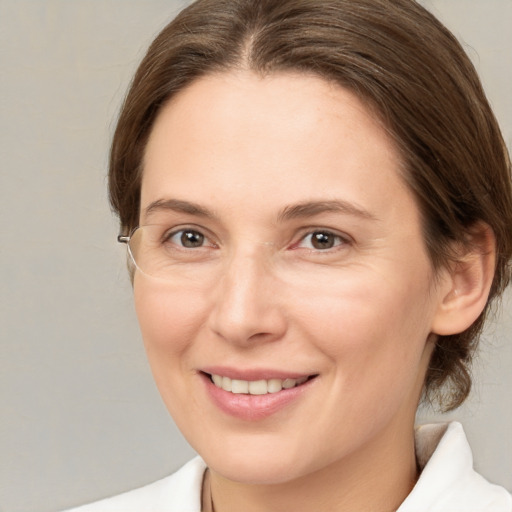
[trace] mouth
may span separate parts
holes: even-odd
[[[252,395],[262,395],[279,393],[281,391],[299,387],[318,376],[316,375],[304,376],[296,378],[288,378],[282,379],[276,378],[252,380],[233,379],[229,377],[217,374],[211,374],[203,372],[217,388],[224,390],[233,394]]]
[[[256,422],[272,417],[281,411],[301,402],[301,397],[311,395],[308,391],[315,387],[315,382],[318,374],[305,375],[269,370],[240,370],[229,368],[218,367],[201,370],[199,374],[204,382],[206,394],[217,408],[229,416],[245,422]]]

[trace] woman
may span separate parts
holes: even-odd
[[[472,470],[470,449],[459,424],[413,427],[419,400],[438,401],[446,411],[459,406],[472,386],[468,368],[490,304],[505,289],[510,277],[512,206],[510,163],[501,134],[471,63],[455,39],[434,17],[412,0],[200,0],[183,11],[154,41],[138,70],[123,107],[113,141],[110,165],[110,199],[121,221],[121,241],[129,244],[136,309],[147,353],[158,388],[174,420],[200,457],[161,482],[79,509],[85,512],[145,510],[196,511],[322,510],[337,511],[512,511],[512,499],[506,490],[490,484]]]

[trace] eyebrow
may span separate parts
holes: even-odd
[[[309,201],[286,206],[279,213],[277,217],[278,222],[296,219],[311,217],[324,213],[340,213],[355,216],[367,220],[378,220],[374,215],[362,207],[350,202],[342,200],[322,200],[320,201]],[[210,219],[216,218],[216,215],[208,209],[198,204],[187,201],[175,199],[160,199],[151,203],[144,211],[144,217],[146,218],[159,211],[173,211]]]
[[[282,221],[315,216],[324,213],[340,213],[355,216],[367,220],[378,220],[374,215],[362,207],[350,202],[342,200],[331,200],[327,201],[310,201],[287,206],[278,214],[278,221]]]
[[[176,199],[160,199],[151,203],[144,211],[144,217],[146,218],[159,211],[173,211],[211,219],[216,216],[209,210],[195,203]]]

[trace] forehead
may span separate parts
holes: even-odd
[[[374,138],[373,143],[379,139],[380,148],[394,153],[393,145],[378,115],[349,90],[311,74],[294,72],[284,72],[262,76],[250,71],[215,73],[202,77],[172,97],[162,109],[154,124],[145,156],[145,164],[153,144],[166,136],[166,143],[172,143],[171,136],[175,136],[205,145],[210,140],[212,144],[231,142],[239,147],[243,140],[247,147],[256,147],[261,138],[261,128],[281,144],[283,151],[302,136],[309,136],[314,129],[320,137],[310,138],[310,143],[319,142],[321,137],[327,143],[326,131],[343,132],[345,138],[361,135]],[[256,135],[260,138],[250,138]]]
[[[316,199],[327,200],[341,198],[378,209],[384,201],[381,194],[374,193],[385,184],[387,194],[403,193],[405,185],[400,177],[401,160],[393,142],[377,116],[351,92],[315,76],[292,73],[282,73],[263,77],[246,71],[209,75],[198,80],[178,94],[164,106],[155,123],[145,152],[142,188],[142,213],[149,203],[169,196],[200,203],[217,201],[221,198],[229,198],[230,204],[260,207]]]

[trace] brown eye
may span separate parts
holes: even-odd
[[[302,247],[314,250],[323,251],[335,248],[344,244],[347,241],[339,235],[333,233],[329,231],[315,231],[306,235],[300,242],[299,247]]]
[[[322,250],[323,249],[329,249],[335,246],[336,238],[334,234],[323,232],[316,232],[311,235],[311,245],[316,249]]]
[[[176,233],[176,235],[179,235],[180,244],[186,248],[195,248],[202,247],[204,243],[205,237],[200,233],[196,231],[190,230],[183,230],[180,232]]]
[[[177,231],[166,234],[162,237],[162,243],[165,245],[169,244],[184,248],[191,249],[200,248],[205,246],[207,239],[202,233],[196,230],[190,229],[182,229]]]

